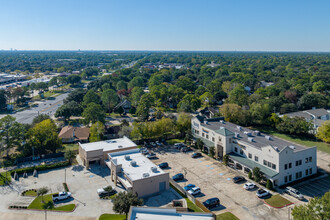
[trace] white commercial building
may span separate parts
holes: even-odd
[[[237,165],[247,171],[251,170],[255,167],[259,167],[261,171],[266,177],[272,181],[275,186],[279,186],[316,174],[317,168],[316,147],[306,147],[256,131],[245,128],[232,123],[220,120],[220,118],[206,119],[201,116],[197,116],[192,119],[192,132],[194,137],[202,140],[207,148],[214,147],[215,151],[216,157],[222,159],[224,155],[228,155],[231,160]]]
[[[135,219],[142,220],[213,220],[215,219],[212,213],[187,212],[179,212],[174,208],[169,208],[137,207],[131,207],[128,216],[127,220],[137,220]]]
[[[147,158],[139,152],[139,149],[132,149],[134,150],[129,150],[111,153],[108,153],[108,159],[105,164],[110,168],[111,174],[111,179],[115,184],[120,183],[125,187],[127,191],[132,192],[136,194],[140,197],[143,197],[158,193],[169,189],[169,174],[163,171]]]
[[[117,152],[133,149],[137,148],[137,145],[135,143],[125,136],[122,138],[114,139],[96,142],[81,144],[83,143],[79,143],[79,155],[81,159],[88,170],[90,162],[91,163],[97,163],[103,165],[104,165],[104,159],[105,161],[108,157],[108,153]]]

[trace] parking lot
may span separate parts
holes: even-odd
[[[154,151],[157,155],[157,159],[153,160],[157,165],[163,162],[168,162],[170,168],[165,170],[170,173],[170,176],[180,173],[186,174],[185,176],[185,180],[178,182],[182,187],[189,184],[194,184],[201,188],[202,193],[196,196],[201,202],[202,202],[209,198],[216,197],[220,198],[220,206],[211,210],[216,214],[218,214],[229,211],[231,212],[241,219],[286,219],[288,216],[288,208],[276,209],[268,206],[260,199],[256,195],[256,189],[249,191],[243,189],[244,182],[238,184],[232,183],[232,178],[238,175],[237,171],[224,166],[218,162],[208,157],[204,157],[193,159],[191,156],[193,152],[183,153],[171,147],[162,147],[160,148],[155,148]],[[285,197],[292,200],[289,196]]]
[[[66,179],[69,189],[73,196],[73,200],[60,202],[58,205],[73,203],[77,205],[76,211],[69,213],[53,212],[49,213],[52,215],[65,216],[75,216],[98,217],[104,213],[114,213],[112,209],[112,202],[109,200],[103,200],[99,199],[96,190],[108,185],[114,186],[112,182],[110,182],[109,171],[108,167],[92,166],[90,170],[86,170],[83,166],[77,165],[72,167],[56,169],[39,173],[38,179],[30,175],[28,178],[20,178],[19,181],[13,181],[12,186],[0,187],[0,194],[1,198],[0,203],[0,213],[24,213],[28,214],[41,213],[37,211],[21,210],[9,210],[7,206],[14,205],[29,205],[34,198],[32,197],[25,197],[21,196],[21,192],[28,189],[37,189],[45,186],[49,188],[49,193],[64,191],[62,183],[64,182],[66,172]],[[122,188],[115,187],[117,191],[122,191]]]
[[[294,186],[293,187],[303,194],[305,198],[317,197],[321,197],[327,192],[330,190],[330,177],[328,176],[323,178],[322,178],[308,182],[307,182],[303,184],[298,184]]]

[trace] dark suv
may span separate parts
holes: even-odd
[[[237,176],[232,179],[234,183],[239,183],[237,182],[245,181],[245,178],[241,176]]]
[[[204,202],[203,203],[204,206],[209,209],[215,207],[216,207],[220,205],[220,201],[219,199],[215,197],[216,198],[211,198],[207,200]]]

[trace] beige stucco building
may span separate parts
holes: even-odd
[[[169,174],[164,172],[159,168],[150,160],[140,153],[138,149],[135,149],[118,152],[108,153],[108,159],[105,164],[110,168],[111,174],[111,180],[117,184],[120,183],[124,186],[127,191],[132,192],[136,194],[140,197],[143,197],[155,194],[169,189]]]
[[[125,136],[122,138],[114,139],[96,142],[81,144],[83,143],[79,143],[79,156],[88,170],[90,163],[96,163],[101,165],[105,165],[104,160],[108,159],[108,153],[112,153],[117,152],[128,150],[135,149],[138,147],[135,143]]]

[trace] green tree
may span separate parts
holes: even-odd
[[[80,88],[73,90],[64,101],[64,105],[65,104],[69,102],[74,101],[80,104],[83,102],[85,94],[86,94],[86,91],[84,89]]]
[[[116,87],[117,91],[120,90],[126,90],[127,88],[127,83],[125,81],[121,80],[118,82],[117,81]]]
[[[128,84],[128,88],[141,87],[145,86],[144,85],[144,81],[142,77],[138,76],[134,77]]]
[[[49,115],[45,114],[41,114],[37,116],[33,119],[32,123],[33,127],[34,125],[43,121],[47,119],[51,119]]]
[[[65,159],[68,160],[69,160],[70,164],[72,164],[72,160],[76,157],[76,153],[74,151],[70,150],[68,151],[66,151],[64,155]]]
[[[153,99],[151,95],[147,93],[142,96],[139,104],[137,108],[136,114],[140,119],[145,121],[146,120],[149,118],[149,110],[153,101]]]
[[[25,155],[32,155],[32,148],[34,148],[34,151],[35,155],[45,154],[50,153],[55,153],[57,149],[61,148],[61,142],[59,138],[58,137],[57,128],[55,124],[52,120],[48,119],[47,119],[43,121],[35,125],[35,126],[28,130],[27,135],[27,142],[28,143],[23,146]]]
[[[69,75],[67,78],[67,82],[74,86],[77,85],[81,84],[81,77],[79,75],[71,74],[73,75]]]
[[[87,67],[87,68],[83,70],[82,75],[87,76],[85,77],[89,78],[94,75],[97,75],[99,73],[99,69],[96,67]]]
[[[41,196],[43,204],[44,203],[45,203],[44,199],[44,195],[46,195],[49,191],[50,190],[46,187],[41,187],[43,188],[39,188],[37,191],[37,195],[40,196]]]
[[[105,131],[105,127],[103,123],[99,121],[97,122],[96,122],[91,126],[90,131],[90,139],[89,137],[90,142],[94,142],[101,141],[103,138]]]
[[[191,112],[197,110],[201,105],[200,99],[199,99],[194,95],[190,94],[186,94],[178,104],[178,111],[183,112]]]
[[[312,87],[312,91],[314,92],[318,92],[322,93],[325,92],[326,88],[326,84],[322,81],[321,80],[319,81],[314,83]]]
[[[209,156],[213,158],[214,158],[215,154],[215,147],[210,147],[209,150]]]
[[[100,99],[98,95],[93,91],[95,90],[89,90],[86,94],[83,99],[83,105],[86,106],[91,103],[99,104],[100,103]]]
[[[226,153],[223,157],[223,164],[227,166],[229,161],[229,157]]]
[[[253,172],[254,180],[259,183],[261,180],[262,174],[261,176],[260,168],[256,167],[254,169],[253,167]]]
[[[179,130],[181,134],[187,133],[186,132],[191,129],[191,115],[186,113],[179,113],[177,122],[177,126],[178,132]]]
[[[239,105],[235,104],[225,104],[221,106],[220,111],[220,113],[223,117],[224,115],[225,120],[230,122],[242,125],[246,125],[249,117],[248,112],[247,110],[243,110]]]
[[[273,186],[272,182],[268,179],[266,183],[266,188],[270,190],[273,190]]]
[[[107,89],[109,90],[106,90],[102,93],[101,98],[103,105],[107,107],[109,112],[110,114],[111,112],[111,111],[115,106],[118,102],[119,98],[116,92],[112,89]]]
[[[80,104],[79,104],[74,101],[70,101],[70,102],[59,107],[55,113],[54,117],[62,117],[66,120],[67,120],[72,116],[80,116],[82,113],[83,109]]]
[[[144,92],[143,88],[139,87],[134,87],[132,90],[131,94],[130,96],[132,105],[136,107],[138,104],[141,98],[144,93]]]
[[[304,95],[299,99],[298,105],[301,110],[312,109],[313,107],[320,108],[324,108],[327,106],[328,102],[328,101],[327,97],[321,94],[317,93],[309,93]]]
[[[251,105],[250,103],[250,107],[249,111],[252,121],[253,124],[262,125],[267,124],[268,120],[267,120],[270,115],[270,112],[269,105],[267,104],[252,103]]]
[[[90,123],[90,122],[94,123],[97,121],[104,122],[105,120],[105,113],[101,105],[93,103],[89,103],[85,109],[84,110],[82,114],[82,115],[85,119],[86,123]]]
[[[2,111],[6,110],[6,106],[7,100],[5,92],[6,91],[1,89],[0,92],[0,111]]]
[[[312,198],[309,200],[308,204],[295,206],[292,210],[292,215],[295,220],[323,220],[330,219],[330,192],[326,192],[322,197],[318,197]]]
[[[126,216],[127,219],[127,215],[131,206],[140,206],[143,204],[143,200],[138,198],[137,195],[134,194],[130,192],[119,192],[116,197],[113,198],[113,210],[114,212],[122,214],[123,212]]]
[[[228,102],[233,104],[237,104],[241,106],[246,105],[247,105],[248,101],[248,96],[245,90],[243,85],[238,85],[228,93]]]
[[[6,116],[0,119],[0,152],[5,151],[8,158],[9,156],[9,152],[13,147],[21,145],[24,139],[25,134],[25,130],[23,125],[15,121],[16,119],[13,117],[9,115]]]
[[[199,97],[199,98],[201,101],[204,107],[205,106],[212,106],[214,102],[214,98],[212,94],[209,92],[205,92],[204,94]]]
[[[249,179],[252,179],[253,177],[253,175],[251,171],[249,171],[248,176]]]
[[[316,136],[318,138],[325,142],[330,143],[330,121],[325,121],[318,129]]]
[[[204,145],[204,144],[202,140],[198,138],[196,141],[197,148],[200,150],[202,150]]]
[[[49,209],[53,209],[54,207],[54,203],[51,201],[49,201],[45,203],[44,202],[43,206],[42,206],[45,211],[45,220],[47,220],[47,210]]]

